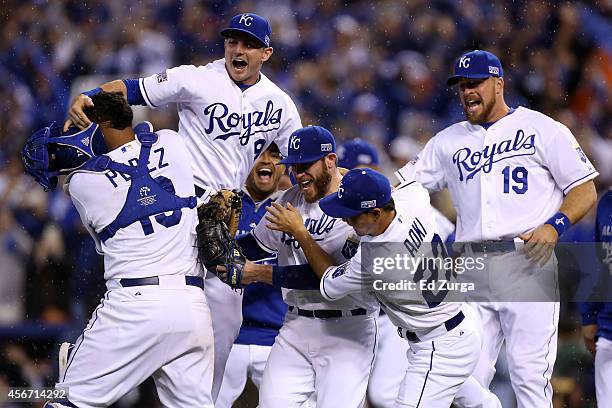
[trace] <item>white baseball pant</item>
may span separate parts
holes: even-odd
[[[596,344],[595,367],[595,376],[596,394],[597,402],[599,407],[604,407],[611,403],[612,403],[612,341],[602,337],[600,337]]]
[[[272,348],[264,373],[260,393],[260,408],[294,408],[301,407],[309,401],[316,400],[316,408],[353,408],[362,407],[365,401],[368,380],[375,356],[377,344],[377,327],[375,314],[328,319],[299,316],[288,311],[283,325]]]
[[[268,346],[254,345],[234,344],[228,358],[222,383],[215,405],[216,408],[231,408],[234,402],[239,398],[243,391],[249,377],[259,390],[261,383],[265,366],[272,347]]]
[[[407,355],[408,349],[408,342],[401,338],[398,334],[397,327],[393,325],[386,314],[382,314],[377,317],[379,336],[379,342],[375,360],[371,375],[369,380],[367,393],[369,401],[374,408],[388,408],[392,407],[398,395],[401,383],[405,375],[408,364],[407,359],[402,357]]]
[[[430,336],[419,336],[422,340],[418,342],[410,342],[407,354],[408,366],[394,407],[429,408],[448,408],[451,404],[459,389],[470,376],[478,360],[481,346],[481,330],[475,317],[470,313],[465,313],[465,318],[461,323],[451,330],[431,338],[437,330],[431,332]]]
[[[149,377],[153,376],[160,400],[165,407],[214,407],[210,391],[212,383],[212,366],[214,358],[210,312],[203,292],[200,288],[185,285],[185,276],[161,276],[159,285],[124,287],[113,281],[106,283],[109,290],[91,318],[83,333],[76,342],[68,360],[64,375],[56,386],[69,388],[69,401],[82,408],[109,406]]]

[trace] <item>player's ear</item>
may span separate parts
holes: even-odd
[[[499,94],[503,94],[504,88],[504,79],[500,77],[501,78],[497,78],[496,85],[496,93]]]
[[[262,58],[262,62],[266,62],[272,56],[273,52],[273,48],[271,47],[265,47],[263,53]]]
[[[334,153],[329,153],[325,158],[326,167],[329,169],[331,169],[335,166],[337,166],[338,158],[337,160],[337,155]]]

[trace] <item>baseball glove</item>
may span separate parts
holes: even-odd
[[[234,256],[234,249],[236,248],[240,251],[235,242],[235,237],[240,217],[242,192],[226,190],[221,190],[210,197],[209,201],[197,207],[198,213],[199,223],[196,229],[197,236],[198,256],[200,261],[208,268],[213,268],[218,265],[224,265],[230,263]]]

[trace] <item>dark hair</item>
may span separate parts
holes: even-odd
[[[125,98],[121,92],[110,92],[102,91],[91,97],[94,107],[85,107],[83,111],[91,121],[101,124],[105,123],[111,128],[121,130],[132,126],[133,117],[133,113]]]
[[[363,213],[372,213],[374,209],[379,209],[382,211],[388,212],[395,211],[395,205],[394,201],[392,197],[390,197],[389,201],[384,205],[381,207],[376,207],[369,210]]]
[[[387,203],[382,207],[381,206],[381,210],[386,211],[394,211],[395,209],[395,204],[393,198],[391,197]]]
[[[280,154],[280,150],[278,146],[275,142],[272,142],[267,149],[268,150],[272,153],[276,153]]]

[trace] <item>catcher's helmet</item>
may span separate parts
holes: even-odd
[[[31,175],[46,191],[57,187],[57,175],[66,175],[82,166],[91,157],[109,152],[98,124],[94,123],[82,131],[72,126],[65,134],[57,123],[53,122],[50,126],[41,129],[33,133],[26,142],[21,153],[22,159],[27,173]]]

